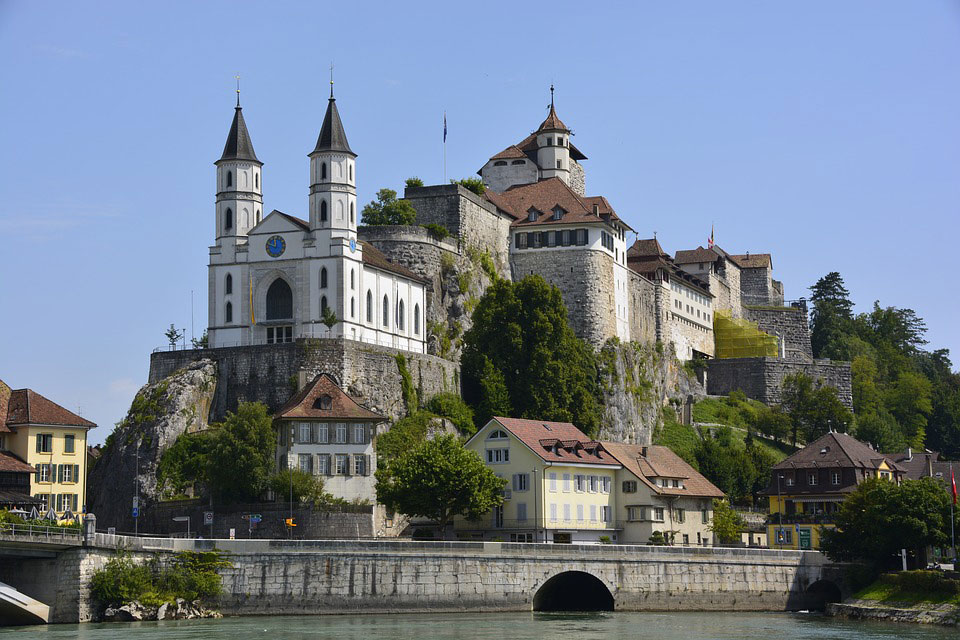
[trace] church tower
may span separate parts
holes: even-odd
[[[537,151],[537,163],[541,171],[540,179],[548,179],[554,177],[558,177],[569,186],[571,166],[569,143],[570,131],[556,115],[553,96],[554,88],[551,84],[551,102],[548,116],[536,131]]]
[[[331,240],[341,238],[356,241],[357,214],[356,203],[355,160],[357,156],[350,148],[339,114],[333,92],[333,82],[331,81],[330,97],[315,149],[309,154],[311,182],[309,200],[310,227],[319,240],[325,236]]]
[[[242,113],[238,89],[237,103],[233,120],[221,158],[215,162],[217,170],[216,217],[216,229],[215,236],[219,246],[221,238],[243,238],[262,218],[262,181],[261,171],[263,164],[256,156]]]

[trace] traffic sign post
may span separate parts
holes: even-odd
[[[204,525],[208,525],[210,529],[209,532],[209,536],[211,539],[214,537],[213,530],[214,512],[210,511],[204,511]]]

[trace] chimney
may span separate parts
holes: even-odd
[[[309,380],[309,375],[307,371],[301,369],[298,373],[297,380],[297,391],[301,390],[308,384]]]
[[[912,455],[912,448],[908,446],[906,453],[906,461],[912,461],[913,456]]]
[[[647,457],[648,453],[648,448],[647,446],[643,446],[642,448],[641,446],[641,456],[645,458]]]
[[[928,453],[926,457],[927,461],[927,466],[928,474],[929,478],[934,476],[933,472],[932,463],[933,455]]]
[[[593,213],[594,215],[599,217],[599,206],[598,204],[594,204],[593,207]]]

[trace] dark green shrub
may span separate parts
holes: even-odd
[[[467,437],[476,432],[473,410],[464,402],[460,396],[454,393],[440,393],[430,398],[425,408],[432,413],[450,420],[458,430],[460,434]]]

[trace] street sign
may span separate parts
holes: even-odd
[[[138,496],[134,496],[132,500],[132,507],[136,510],[139,506],[139,500]]]
[[[261,522],[262,518],[261,514],[251,514],[250,518],[250,522],[255,524]]]
[[[214,512],[210,511],[204,511],[204,525],[212,525],[214,518]]]
[[[236,532],[235,528],[230,528],[229,531],[229,539],[233,540],[234,539],[235,539]]]
[[[138,518],[139,514],[139,510],[137,506],[132,507],[132,517],[134,518]]]

